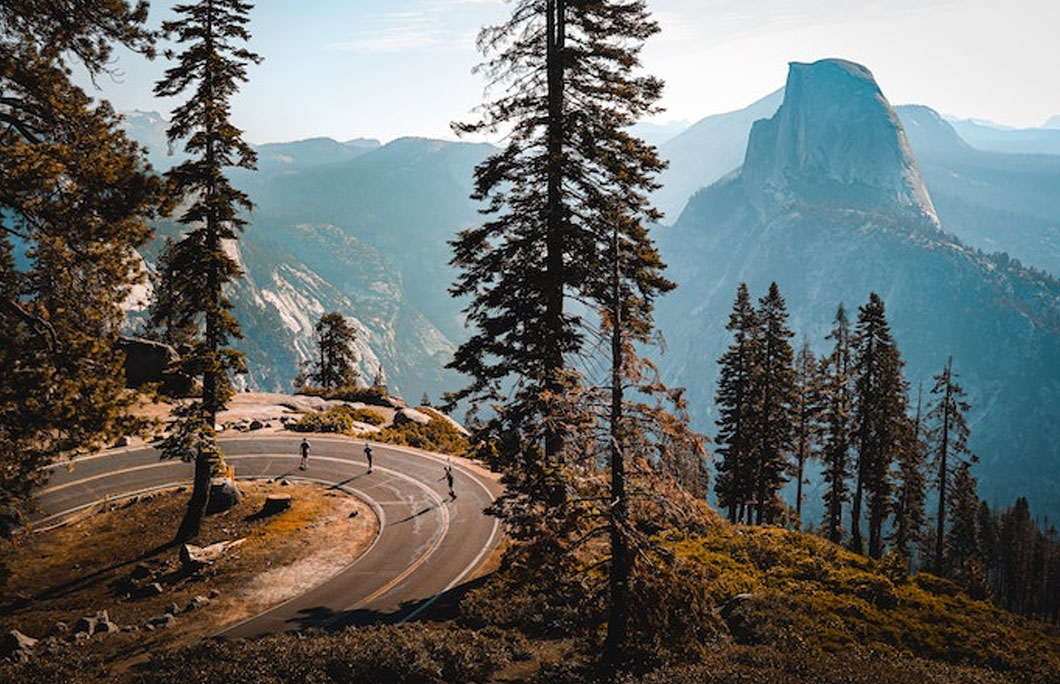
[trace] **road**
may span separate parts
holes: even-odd
[[[291,480],[310,480],[337,486],[369,503],[380,519],[380,533],[368,549],[335,576],[303,594],[223,631],[220,636],[238,638],[345,622],[410,620],[442,593],[460,584],[478,570],[501,539],[499,521],[483,512],[502,491],[497,481],[454,459],[456,500],[450,500],[444,476],[445,458],[373,442],[374,469],[368,475],[361,441],[313,436],[309,469],[297,470],[300,436],[262,435],[219,439],[227,458],[239,477],[285,477]],[[127,448],[74,460],[72,470],[59,466],[39,496],[42,511],[35,519],[36,528],[54,524],[81,508],[97,505],[102,499],[191,481],[192,464],[161,460],[154,448]]]

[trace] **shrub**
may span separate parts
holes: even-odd
[[[460,431],[447,420],[434,416],[427,425],[412,423],[392,426],[384,429],[373,437],[378,441],[417,448],[457,456],[463,455],[468,448],[470,442]]]
[[[359,387],[355,385],[332,389],[310,386],[305,386],[297,390],[297,394],[308,396],[315,396],[330,400],[337,400],[362,403],[379,406],[390,406],[389,395],[385,388],[373,386],[369,387]]]

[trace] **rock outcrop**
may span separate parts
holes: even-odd
[[[791,63],[783,103],[773,118],[755,121],[750,135],[742,176],[750,200],[766,209],[806,202],[847,208],[905,210],[938,226],[938,220],[899,118],[885,98],[868,69],[850,62],[832,59],[807,64]]]

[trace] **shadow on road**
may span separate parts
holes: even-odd
[[[413,616],[411,621],[434,621],[455,618],[459,611],[459,604],[467,593],[482,586],[488,580],[487,576],[460,585],[435,597],[430,597],[419,600],[403,602],[397,610],[390,612],[362,609],[343,611],[336,611],[320,606],[300,611],[300,616],[288,620],[289,630],[305,630],[322,629],[328,631],[340,631],[349,627],[359,627],[373,625],[402,623]]]

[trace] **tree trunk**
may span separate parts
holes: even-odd
[[[200,450],[196,457],[192,494],[176,536],[176,542],[183,542],[193,539],[199,534],[207,507],[211,474],[211,465],[206,454]]]
[[[613,239],[613,289],[611,352],[612,356],[610,426],[611,499],[610,536],[612,559],[610,577],[610,606],[608,628],[604,646],[604,659],[610,668],[616,665],[622,660],[622,648],[627,639],[628,627],[628,587],[632,562],[626,533],[628,508],[625,493],[625,481],[623,443],[623,377],[622,314],[619,285],[619,245],[617,229]]]
[[[548,99],[547,153],[546,248],[544,291],[546,309],[544,318],[546,347],[545,372],[545,387],[555,396],[563,391],[560,375],[563,369],[564,287],[565,282],[563,189],[564,165],[564,92],[565,0],[549,0],[546,4],[546,28],[547,34],[546,61]],[[559,463],[564,443],[563,433],[548,420],[545,430],[545,458],[547,464]]]

